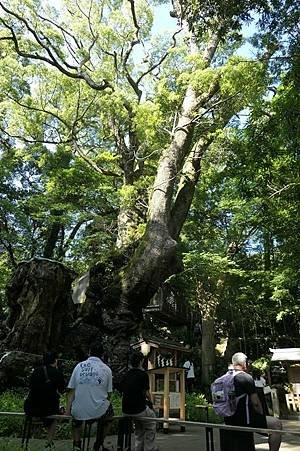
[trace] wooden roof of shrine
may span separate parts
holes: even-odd
[[[274,361],[300,361],[300,348],[279,348],[271,349],[270,347],[270,351],[273,354],[271,360]]]
[[[144,337],[146,338],[142,338],[138,341],[131,344],[131,347],[135,349],[140,347],[142,343],[146,343],[151,347],[155,348],[159,348],[170,349],[189,353],[190,349],[184,346],[183,344],[172,341],[171,340],[154,337]]]

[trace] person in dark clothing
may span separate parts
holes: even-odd
[[[122,410],[124,416],[130,416],[134,418],[135,430],[135,451],[154,451],[158,448],[155,447],[155,442],[156,422],[149,420],[142,420],[138,417],[144,417],[155,418],[155,414],[151,407],[152,407],[152,402],[151,395],[149,391],[149,378],[146,372],[142,369],[142,365],[144,357],[142,353],[136,352],[131,355],[130,362],[132,367],[126,375],[121,385],[122,397]]]
[[[225,425],[246,426],[261,428],[277,429],[279,433],[269,433],[269,447],[270,451],[279,451],[281,440],[280,428],[282,428],[281,423],[277,418],[271,417],[264,415],[263,409],[258,396],[254,381],[251,375],[247,373],[247,356],[240,352],[233,355],[232,360],[233,367],[236,373],[234,378],[235,394],[237,398],[240,397],[238,401],[236,412],[231,417],[225,417]]]
[[[260,370],[256,368],[253,368],[252,373],[252,375],[256,389],[256,391],[260,400],[263,410],[264,415],[269,415],[269,413],[264,392],[264,388],[267,386],[266,381],[262,374]]]
[[[60,408],[59,403],[60,395],[65,391],[66,385],[63,375],[57,368],[57,357],[55,353],[51,352],[48,352],[43,355],[43,365],[35,369],[31,375],[29,385],[29,393],[24,404],[24,410],[26,415],[36,417],[43,417],[43,422],[47,430],[48,439],[44,450],[50,450],[54,448],[53,441],[56,428],[56,420],[44,418],[48,416],[60,414]]]

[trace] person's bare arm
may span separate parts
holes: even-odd
[[[149,390],[146,390],[145,394],[146,398],[147,399],[152,402],[153,402],[152,397],[152,396]]]
[[[67,400],[67,401],[66,415],[71,415],[71,406],[73,401],[75,397],[75,389],[69,389]]]
[[[259,398],[257,394],[258,393],[252,393],[250,396],[251,402],[254,410],[259,414],[263,415],[263,409]]]

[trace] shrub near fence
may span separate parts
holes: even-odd
[[[200,393],[187,393],[186,396],[186,420],[188,421],[207,422],[214,423],[218,424],[223,422],[223,419],[215,413],[211,405],[206,399],[204,395]]]
[[[186,394],[186,420],[203,422],[207,421],[207,416],[206,409],[197,407],[198,406],[203,406],[208,408],[208,422],[217,423],[223,422],[221,418],[217,416],[203,394],[199,393]],[[0,394],[0,411],[11,412],[23,412],[23,408],[24,400],[27,395],[27,391],[23,390],[10,390]],[[0,436],[5,437],[21,437],[22,433],[23,418],[0,416]],[[69,422],[63,423],[59,422],[57,428],[56,439],[67,439],[71,438]],[[117,392],[113,392],[111,397],[111,401],[114,408],[114,412],[116,416],[121,415],[121,396]],[[61,397],[61,404],[66,406],[67,396],[66,394]],[[36,435],[44,437],[44,432],[41,428]],[[112,434],[116,433],[116,425],[113,426]]]
[[[0,394],[0,411],[5,412],[22,412],[24,411],[23,407],[24,401],[27,395],[27,391],[23,390],[9,390]],[[23,422],[23,418],[21,418],[10,416],[0,416],[0,436],[5,437],[21,437],[22,433]],[[71,438],[70,427],[68,423],[58,423],[56,435],[56,438],[68,439]],[[36,431],[37,435],[42,437],[46,436],[43,427]],[[61,400],[63,405],[66,405],[66,395],[61,398]]]
[[[0,411],[11,412],[23,412],[23,407],[24,401],[26,394],[24,391],[5,391],[0,396]],[[0,436],[9,437],[20,437],[22,433],[23,418],[10,417],[0,416]]]
[[[23,390],[9,390],[0,394],[0,411],[5,412],[24,412],[23,408],[24,400],[27,395],[27,391]],[[23,418],[0,416],[0,436],[5,437],[21,437],[22,433]],[[71,437],[70,432],[70,427],[69,422],[65,423],[59,422],[57,427],[56,438],[64,439],[68,439]],[[121,397],[117,392],[113,392],[111,397],[111,401],[114,408],[115,415],[121,415]],[[61,404],[66,406],[67,400],[67,396],[66,394],[61,397]],[[44,431],[42,430],[37,431],[39,436],[44,436]]]

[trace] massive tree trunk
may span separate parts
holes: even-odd
[[[120,247],[120,254],[125,258],[119,269],[115,267],[113,272],[104,271],[104,279],[108,285],[99,297],[99,290],[95,298],[87,292],[87,302],[101,310],[98,314],[99,321],[98,325],[103,329],[104,341],[108,342],[111,363],[116,375],[120,375],[124,370],[127,362],[127,354],[131,337],[136,334],[142,317],[142,310],[148,303],[159,287],[169,276],[178,272],[182,269],[181,261],[177,253],[177,240],[192,201],[193,195],[184,196],[180,194],[185,187],[179,185],[180,173],[188,156],[192,152],[194,138],[195,116],[205,109],[208,101],[213,97],[218,90],[218,83],[215,79],[206,93],[199,93],[189,86],[184,97],[170,144],[163,152],[159,161],[156,175],[149,203],[148,219],[145,234],[136,247]],[[208,67],[213,58],[219,39],[214,35],[202,56]],[[193,168],[197,173],[192,180],[193,187],[197,184],[198,178],[200,161],[204,151],[210,143],[206,140],[202,141],[195,154],[198,164]],[[124,218],[130,217],[130,212],[126,213],[122,211]],[[127,225],[130,221],[123,221]]]
[[[214,310],[212,317],[209,318],[207,314],[202,320],[202,368],[201,381],[203,386],[209,386],[213,379],[214,374],[215,370],[215,321],[214,316],[215,312]]]
[[[127,253],[123,252],[116,256],[111,258],[107,265],[99,264],[90,269],[90,284],[86,294],[87,298],[85,303],[80,307],[79,318],[81,325],[91,325],[100,331],[101,339],[104,344],[109,358],[109,362],[114,372],[116,381],[121,377],[122,373],[126,370],[130,339],[134,336],[138,336],[138,329],[142,319],[142,311],[162,283],[169,275],[177,272],[181,269],[180,262],[176,255],[176,243],[160,230],[154,227],[147,232],[147,236],[137,249],[127,249]]]
[[[213,293],[211,288],[207,286],[205,287],[203,283],[199,282],[197,286],[196,294],[198,303],[202,317],[202,347],[201,345],[202,367],[201,380],[202,384],[206,386],[210,385],[215,369],[215,347],[216,343],[215,334],[215,323],[216,309],[219,301],[216,293]]]
[[[41,355],[46,349],[56,349],[61,347],[62,336],[76,311],[70,295],[71,284],[76,274],[60,263],[51,260],[35,258],[19,264],[7,289],[7,299],[10,313],[6,323],[10,331],[1,345],[2,351],[17,350]]]
[[[28,380],[33,368],[42,364],[42,356],[35,354],[31,354],[27,352],[15,351],[9,351],[11,352],[0,353],[0,392],[4,391],[11,388],[19,387],[28,388]]]

